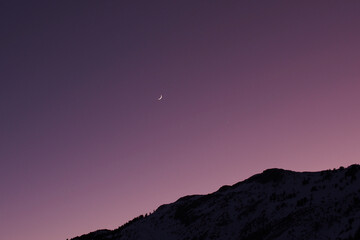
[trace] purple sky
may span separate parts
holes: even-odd
[[[102,228],[112,229],[141,214],[151,212],[162,204],[171,202],[184,195],[211,192],[226,184],[233,184],[265,169],[275,167],[301,171],[314,171],[359,163],[360,153],[360,30],[360,3],[356,1],[229,1],[165,1],[47,1],[43,3],[30,1],[1,1],[0,6],[0,164],[0,239],[11,240],[62,240]],[[157,101],[161,93],[164,99]]]

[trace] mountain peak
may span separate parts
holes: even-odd
[[[264,170],[262,173],[254,175],[246,180],[244,181],[247,182],[255,182],[263,184],[268,183],[274,182],[277,183],[283,180],[285,176],[296,173],[289,170],[287,170],[276,168],[272,168],[270,169]]]
[[[348,167],[317,172],[297,172],[276,168],[268,169],[232,186],[224,186],[214,193],[203,195],[194,195],[182,197],[173,203],[160,206],[155,212],[147,216],[140,216],[113,231],[105,230],[98,231],[72,239],[75,240],[139,240],[162,239],[173,240],[192,239],[196,240],[215,239],[238,239],[242,240],[263,239],[283,240],[288,239],[341,239],[345,240],[360,239],[360,175],[360,165],[355,164]]]

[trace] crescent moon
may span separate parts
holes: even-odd
[[[162,93],[158,99],[159,101],[163,98]]]

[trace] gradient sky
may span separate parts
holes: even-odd
[[[274,167],[302,171],[314,171],[359,163],[360,153],[360,5],[359,1],[115,1],[80,1],[4,1],[0,3],[0,213],[0,239],[9,240],[62,240],[102,228],[112,229],[139,215],[151,212],[162,204],[172,202],[184,195],[209,193],[226,184],[233,184],[265,169]],[[164,99],[157,101],[161,93]]]

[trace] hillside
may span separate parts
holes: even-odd
[[[309,240],[330,239],[342,240],[360,239],[360,165],[353,165],[349,167],[317,172],[296,172],[280,169],[269,169],[231,186],[224,186],[212,194],[186,196],[173,203],[160,206],[154,213],[136,218],[115,230],[101,230],[73,238],[73,240],[155,240],[163,239],[170,240],[203,240],[207,239],[246,240],[276,240],[303,239]]]

